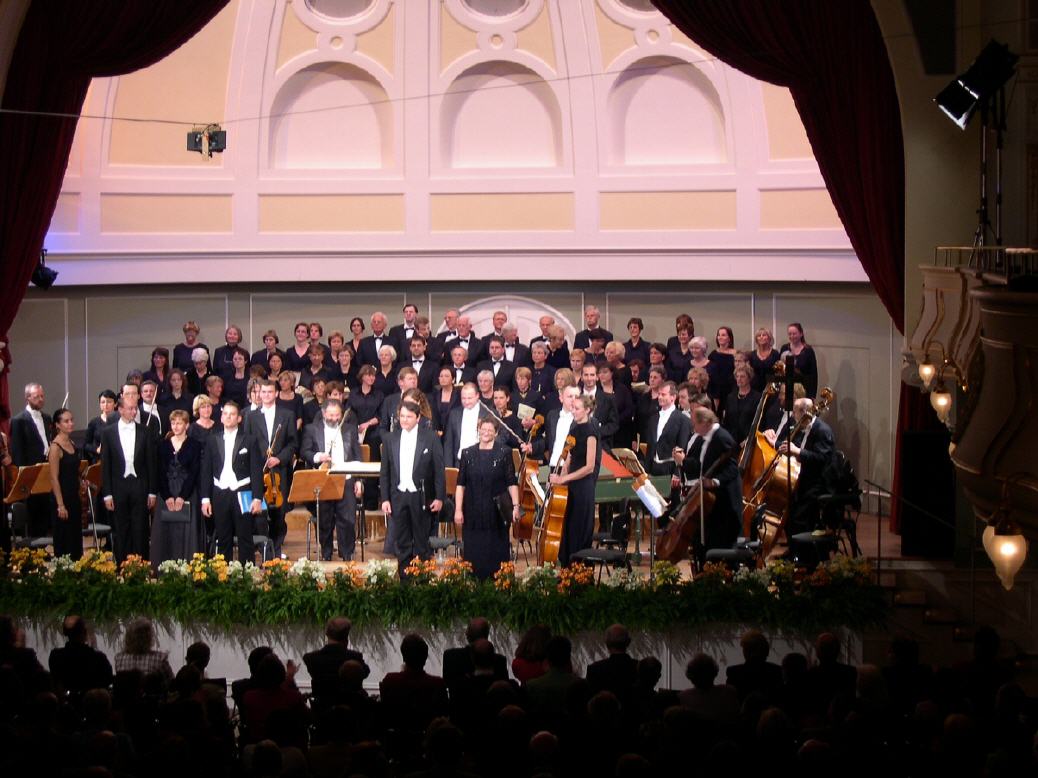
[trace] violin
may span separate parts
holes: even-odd
[[[569,495],[569,486],[564,484],[552,484],[549,477],[549,485],[543,502],[534,520],[534,528],[538,534],[537,559],[538,566],[548,563],[557,563],[559,554]],[[565,444],[557,464],[551,471],[551,475],[560,475],[577,440],[570,434],[565,440]]]
[[[519,471],[519,496],[520,518],[513,526],[513,534],[516,540],[527,541],[532,540],[535,516],[538,508],[535,494],[530,484],[530,478],[537,479],[539,468],[537,461],[524,452],[520,462]],[[534,422],[527,435],[527,442],[533,439],[544,423],[544,417],[538,414],[533,417]]]
[[[282,506],[283,502],[282,490],[281,485],[282,481],[280,471],[269,469],[265,464],[263,469],[264,489],[264,498],[269,508],[278,508]],[[266,454],[268,460],[272,455],[274,446],[281,428],[280,423],[275,430]]]

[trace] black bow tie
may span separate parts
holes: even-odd
[[[422,359],[417,359],[413,360],[413,365],[417,365],[419,366],[423,364],[424,360]]]

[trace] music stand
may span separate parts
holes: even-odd
[[[45,491],[50,491],[49,478],[49,464],[41,463],[19,468],[18,474],[8,493],[4,498],[4,502],[9,504],[27,499],[31,495],[39,493],[34,488],[42,472],[46,472],[45,480],[47,484]]]
[[[80,478],[86,482],[88,508],[91,520],[91,527],[94,537],[95,549],[99,550],[99,538],[97,528],[97,522],[94,501],[94,490],[100,491],[101,485],[101,462],[90,464],[85,460],[81,462]]]
[[[315,502],[315,516],[318,540],[320,545],[320,505],[322,497],[327,500],[336,501],[342,498],[346,479],[344,475],[331,474],[326,470],[301,470],[294,473],[290,493],[286,498],[288,502],[297,503]]]
[[[334,475],[348,476],[352,478],[380,478],[381,464],[362,461],[348,461],[333,467],[330,472]],[[360,546],[360,561],[365,562],[364,552],[365,548],[364,534],[366,530],[366,517],[363,504],[363,495],[358,499],[357,514],[357,526],[355,536]]]

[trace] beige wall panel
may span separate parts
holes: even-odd
[[[529,52],[544,62],[555,71],[556,67],[556,58],[550,18],[549,4],[546,3],[535,20],[518,34],[518,48]]]
[[[440,54],[441,72],[445,71],[451,64],[465,54],[477,48],[477,37],[476,32],[466,27],[456,20],[441,0],[440,17]]]
[[[286,5],[278,41],[278,49],[276,67],[279,68],[296,56],[317,49],[317,33],[303,23],[293,9],[293,4],[291,0]]]
[[[844,229],[827,189],[799,189],[797,190],[771,190],[761,191],[760,212],[761,229]]]
[[[259,228],[261,232],[401,232],[405,229],[404,195],[261,195],[259,199]]]
[[[81,205],[81,197],[79,193],[66,192],[59,195],[48,232],[74,234],[80,232],[79,217]]]
[[[803,325],[807,341],[815,348],[819,367],[819,387],[830,386],[837,392],[836,406],[826,418],[834,430],[837,446],[849,456],[860,478],[870,477],[882,484],[889,484],[891,469],[890,455],[891,447],[892,413],[896,413],[896,398],[892,397],[892,371],[893,361],[890,320],[879,301],[871,295],[797,296],[779,294],[774,297],[779,330],[776,334],[779,347],[786,341],[785,329],[789,322],[798,321]]]
[[[101,231],[105,233],[227,233],[232,231],[231,195],[161,195],[139,194],[101,194]]]
[[[251,352],[262,347],[262,334],[269,329],[275,329],[280,339],[279,347],[285,350],[292,347],[294,326],[299,321],[319,322],[324,330],[326,343],[328,333],[338,329],[349,339],[349,323],[352,317],[359,316],[365,321],[365,336],[370,334],[370,315],[376,311],[383,311],[392,326],[402,321],[402,310],[405,300],[403,292],[351,292],[343,285],[344,291],[329,293],[286,292],[282,293],[256,293],[251,295],[251,322],[241,322]],[[419,305],[424,309],[423,300],[419,300]]]
[[[226,99],[230,57],[239,2],[233,0],[194,37],[165,59],[148,68],[119,77],[114,109],[115,116],[159,118],[180,122],[175,124],[112,122],[109,162],[113,165],[221,166],[220,156],[209,159],[185,149],[185,125],[195,121],[217,121],[226,115]]]
[[[600,229],[605,230],[699,230],[736,229],[736,193],[732,191],[705,191],[701,192],[603,192],[600,196]]]
[[[572,193],[552,193],[449,194],[434,194],[430,196],[431,228],[433,232],[471,231],[523,231],[530,230],[561,231],[574,229],[574,197]]]
[[[94,397],[105,388],[118,389],[129,369],[147,369],[151,350],[157,346],[171,348],[181,341],[182,326],[185,321],[194,320],[201,328],[200,340],[212,350],[223,345],[227,300],[226,295],[140,295],[128,290],[112,296],[87,297],[85,311],[85,345],[87,355],[88,395]]]
[[[605,70],[609,69],[612,62],[622,53],[635,45],[634,34],[633,30],[614,21],[602,11],[599,3],[603,0],[595,0],[595,16],[602,61]]]
[[[371,30],[357,36],[356,52],[369,56],[385,68],[390,75],[394,75],[395,63],[396,17],[396,6],[390,6],[386,16],[380,24]]]
[[[665,342],[675,334],[674,319],[680,313],[687,313],[693,318],[695,334],[706,337],[712,350],[714,346],[714,336],[719,326],[730,326],[733,330],[737,348],[747,348],[751,337],[752,293],[748,291],[730,294],[717,294],[675,293],[662,290],[658,292],[608,293],[608,327],[621,342],[627,340],[626,323],[630,317],[641,317],[645,325],[643,337],[647,342]]]
[[[788,88],[776,86],[765,82],[760,82],[761,87],[770,159],[775,160],[800,159],[813,159],[813,154],[806,132]]]
[[[25,384],[31,382],[42,383],[46,394],[45,412],[52,412],[60,406],[67,387],[71,388],[66,371],[66,350],[68,346],[68,331],[66,325],[66,298],[23,300],[9,333],[12,362],[8,378],[12,414],[18,413],[25,406],[23,391]],[[86,427],[86,422],[77,419],[77,426]]]

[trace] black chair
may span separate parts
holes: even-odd
[[[840,549],[846,556],[861,557],[862,551],[857,539],[857,525],[860,514],[862,493],[860,489],[855,491],[820,495],[818,499],[820,506],[823,525],[830,530],[835,532]]]
[[[630,517],[626,511],[620,511],[613,515],[608,533],[595,533],[593,542],[597,544],[590,548],[580,550],[571,555],[571,560],[581,562],[598,568],[598,581],[600,582],[606,566],[623,567],[630,571],[631,567],[630,559],[627,550],[629,542]]]
[[[455,502],[453,496],[455,492],[459,469],[452,467],[445,467],[445,491],[447,496],[431,530],[429,541],[434,555],[453,549],[455,556],[460,557],[462,552],[462,540],[458,537],[457,526],[454,522]]]
[[[28,535],[28,507],[24,501],[12,503],[10,509],[12,540],[13,548],[43,549],[49,546],[53,547],[53,537],[47,536],[32,537]]]

